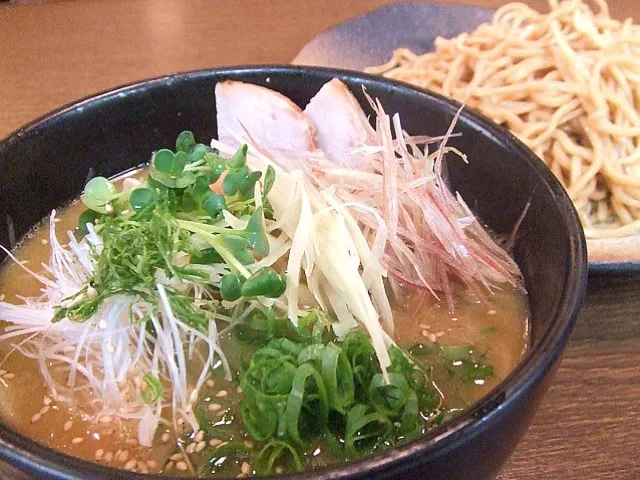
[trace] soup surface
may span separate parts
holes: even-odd
[[[191,474],[202,471],[233,475],[244,475],[253,471],[249,461],[263,446],[246,433],[238,414],[238,406],[243,394],[236,379],[227,383],[217,367],[209,380],[200,400],[201,413],[211,421],[209,432],[189,432],[186,428],[183,436],[177,438],[170,428],[161,429],[152,448],[139,446],[134,423],[107,418],[95,423],[86,415],[83,406],[56,402],[43,382],[38,362],[11,351],[15,340],[5,340],[0,345],[2,359],[0,382],[1,416],[6,423],[28,436],[71,455],[121,468],[145,472],[165,472]],[[523,356],[528,344],[528,313],[526,296],[521,289],[506,285],[491,293],[482,301],[470,294],[460,294],[456,300],[456,314],[452,315],[447,307],[426,291],[405,289],[402,304],[394,304],[395,339],[399,345],[429,361],[433,368],[433,380],[444,397],[440,411],[449,415],[465,408],[491,390],[513,370]],[[4,262],[0,271],[0,293],[5,301],[20,303],[20,297],[38,296],[41,284],[11,260]],[[44,272],[39,265],[49,260],[48,225],[46,221],[21,243],[15,253],[24,265],[40,274]],[[220,341],[235,371],[242,369],[242,355],[251,355],[252,347],[237,343],[233,334],[228,334]],[[56,228],[61,239],[62,233],[75,228],[83,206],[78,201],[58,215]],[[461,346],[472,346],[474,353],[491,372],[476,375],[454,355]],[[317,466],[333,462],[339,458],[321,442],[308,447],[309,466]],[[442,358],[433,346],[454,346],[453,357]],[[432,417],[425,418],[425,429],[434,422]],[[213,451],[218,449],[231,446],[212,458]]]

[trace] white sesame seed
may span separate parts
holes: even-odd
[[[48,244],[48,240],[46,239],[41,239],[41,241],[42,245],[46,245]]]
[[[181,453],[175,453],[169,457],[170,460],[176,462],[174,461],[179,461],[183,459],[183,454]]]
[[[218,411],[214,414],[217,416],[224,416],[227,412],[227,410],[226,409],[222,409]]]
[[[49,410],[50,408],[51,407],[46,405],[42,407],[39,412],[41,415],[45,415]]]
[[[195,452],[197,453],[202,451],[206,446],[206,442],[204,441],[199,441],[195,448]]]
[[[251,472],[251,468],[249,464],[247,462],[243,462],[241,466],[241,472],[246,475],[247,475]]]
[[[437,340],[436,334],[430,333],[428,337],[429,341],[432,341],[430,342],[435,343]]]
[[[98,328],[102,329],[102,330],[106,329],[108,325],[107,324],[106,320],[102,319],[101,319],[98,324]]]
[[[5,298],[5,294],[3,293],[4,294],[0,294],[0,301],[3,301]]]
[[[246,474],[242,473],[239,474],[235,477],[238,478],[246,478],[247,476]]]
[[[124,468],[128,470],[131,470],[135,468],[137,464],[137,460],[135,459],[131,459],[133,460],[129,460],[125,465]]]
[[[148,468],[153,469],[157,468],[157,462],[153,460],[148,460],[146,461]]]
[[[35,413],[31,418],[31,423],[34,423],[41,419],[41,414],[39,413]]]
[[[428,338],[429,336],[429,332],[426,330],[422,330],[421,333],[423,337]]]
[[[107,451],[104,456],[104,459],[105,463],[110,463],[113,459],[113,452],[109,451]]]
[[[132,446],[136,446],[138,445],[138,441],[136,439],[132,438],[128,438],[125,440],[125,444],[128,445]]]
[[[80,437],[76,437],[72,439],[72,444],[77,445],[84,442],[84,438]]]
[[[161,441],[164,443],[167,443],[170,439],[170,434],[168,432],[164,432],[161,437]]]
[[[0,369],[0,376],[4,375],[8,372],[6,370],[2,369]]]
[[[215,385],[215,384],[214,380],[210,379],[209,378],[206,382],[206,386],[209,388],[213,388]]]
[[[137,464],[138,470],[142,473],[148,473],[148,468],[146,463],[142,461],[138,461]]]
[[[445,332],[444,331],[440,331],[435,334],[436,336],[436,337],[440,338],[440,337],[444,336]]]
[[[125,449],[119,454],[118,459],[120,462],[124,462],[128,459],[129,455],[129,451]]]
[[[228,393],[227,392],[226,390],[220,390],[216,395],[216,397],[221,398],[226,397]]]
[[[208,442],[210,446],[214,447],[218,446],[222,444],[222,441],[218,439],[212,439]]]
[[[169,461],[165,467],[165,471],[170,471],[172,470],[174,466],[174,462],[172,461]]]
[[[48,406],[52,403],[52,399],[48,396],[44,396],[43,400],[43,404],[46,406]]]
[[[197,443],[189,443],[185,449],[185,453],[189,455],[193,454],[195,450],[196,444]]]
[[[180,461],[176,463],[176,469],[180,471],[187,471],[188,469],[187,463],[183,461]]]
[[[243,391],[242,387],[238,386],[236,390],[238,394],[242,394],[243,392]]]
[[[279,474],[283,473],[283,468],[279,466],[278,465],[275,469],[275,473]]]
[[[95,453],[95,458],[97,461],[103,458],[104,454],[104,449],[97,449]]]
[[[114,345],[110,342],[107,342],[106,345],[106,349],[108,353],[115,353],[116,349]]]
[[[12,379],[16,376],[15,375],[14,373],[8,373],[4,375],[4,378],[7,379]]]
[[[212,403],[214,404],[209,404],[208,409],[210,411],[216,411],[221,409],[222,408],[220,404]]]
[[[492,309],[488,311],[487,314],[490,315],[494,315],[496,314],[496,310]]]
[[[245,439],[244,444],[247,448],[251,449],[255,446],[254,445],[251,441],[247,440],[246,441]]]
[[[72,428],[73,422],[70,420],[67,420],[63,426],[63,431],[66,432]]]
[[[104,424],[111,423],[113,420],[111,416],[102,416],[104,417],[100,417],[99,422],[100,423]]]
[[[196,434],[194,438],[194,441],[197,443],[201,442],[203,440],[205,432],[203,430],[199,430]]]
[[[418,326],[422,329],[429,330],[430,328],[430,326],[429,325],[421,324]]]

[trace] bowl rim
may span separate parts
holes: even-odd
[[[502,382],[458,416],[411,441],[361,458],[301,472],[287,473],[276,477],[304,480],[314,478],[356,479],[365,472],[369,474],[401,471],[404,465],[410,465],[419,457],[441,454],[481,432],[484,426],[534,386],[552,368],[567,342],[575,323],[586,291],[587,273],[587,257],[585,237],[575,208],[559,181],[540,159],[508,130],[469,108],[464,108],[460,116],[469,121],[516,151],[534,171],[542,186],[550,190],[568,228],[571,274],[566,280],[550,326],[534,347],[530,348],[518,365]],[[406,83],[352,70],[300,65],[257,64],[202,69],[173,73],[136,81],[98,92],[68,103],[41,116],[17,129],[0,142],[0,157],[14,144],[41,128],[81,107],[107,101],[123,93],[129,93],[177,80],[211,76],[220,78],[245,74],[298,74],[302,72],[341,78],[356,82],[382,83],[394,90],[402,90],[427,98],[443,110],[453,114],[462,106],[460,102]],[[80,480],[85,478],[108,479],[119,473],[126,477],[131,475],[152,480],[161,480],[185,478],[154,474],[136,474],[69,455],[30,438],[0,421],[0,458],[21,468],[52,478]]]

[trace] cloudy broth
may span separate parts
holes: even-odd
[[[200,417],[207,419],[206,429],[190,433],[185,425],[183,435],[178,438],[167,428],[159,428],[152,449],[138,446],[135,424],[108,418],[94,424],[84,413],[82,403],[91,400],[91,392],[82,393],[74,406],[56,402],[44,384],[37,362],[12,351],[12,343],[20,339],[0,343],[0,357],[5,359],[0,368],[0,400],[3,406],[0,414],[5,422],[27,436],[71,455],[116,467],[141,472],[162,472],[190,475],[203,471],[223,474],[247,476],[254,472],[249,460],[261,446],[246,433],[239,415],[238,405],[242,396],[237,379],[227,383],[216,369],[202,392],[198,405]],[[408,348],[421,361],[428,362],[432,369],[432,380],[443,395],[441,410],[455,412],[468,406],[502,381],[518,364],[528,346],[528,314],[526,296],[519,288],[504,286],[487,295],[484,301],[465,294],[456,296],[456,313],[452,315],[446,306],[424,291],[405,291],[404,300],[394,307],[395,340],[399,346]],[[7,260],[0,270],[0,292],[6,301],[20,303],[18,296],[26,297],[39,295],[40,284],[17,264]],[[43,273],[41,262],[47,262],[49,257],[48,228],[46,222],[16,248],[16,256],[37,273]],[[457,353],[445,350],[447,346],[473,347],[472,362],[490,365],[491,373],[478,377],[476,370],[459,373],[468,363],[462,365]],[[236,374],[241,368],[242,356],[251,355],[251,347],[239,345],[233,334],[227,334],[221,341],[222,347],[231,353],[229,359]],[[63,233],[75,227],[83,205],[76,203],[60,213],[57,228],[59,239],[64,238]],[[339,459],[321,444],[310,444],[307,465],[311,467],[330,463]],[[425,430],[433,426],[433,415],[425,418]],[[213,451],[225,447],[224,454],[211,455]]]

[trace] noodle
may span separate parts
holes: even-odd
[[[551,13],[541,14],[521,3],[510,3],[497,10],[491,23],[480,25],[473,33],[464,33],[452,39],[436,38],[434,52],[418,56],[407,49],[397,49],[388,63],[366,70],[433,90],[461,101],[508,128],[543,159],[567,190],[580,215],[588,239],[615,238],[639,233],[640,229],[640,27],[627,18],[623,23],[611,18],[605,0],[595,0],[597,14],[582,0],[549,1]]]

